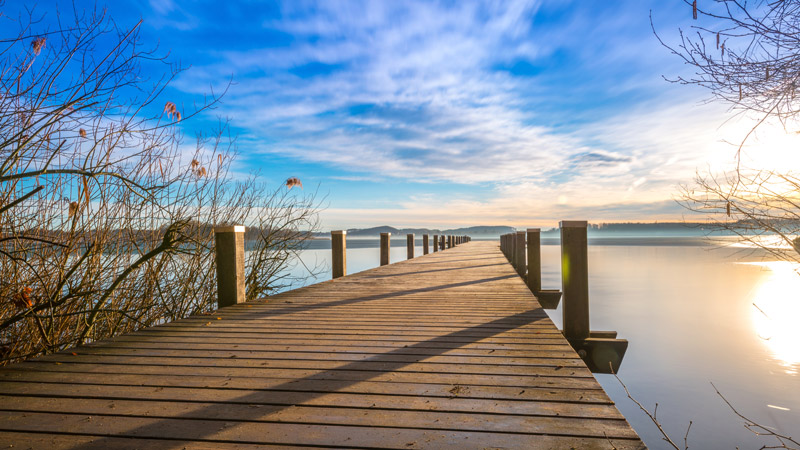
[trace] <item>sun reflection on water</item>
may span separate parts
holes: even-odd
[[[782,261],[754,263],[771,271],[769,277],[758,287],[752,300],[753,304],[751,317],[753,322],[754,329],[772,355],[785,367],[788,374],[797,375],[800,370],[800,278],[799,267],[795,264]]]

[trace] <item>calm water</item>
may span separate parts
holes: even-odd
[[[650,409],[658,402],[658,419],[681,447],[689,421],[693,422],[689,438],[689,448],[705,449],[728,448],[756,448],[776,442],[754,436],[714,392],[711,381],[739,411],[750,418],[779,432],[800,438],[800,276],[790,264],[771,261],[760,255],[735,249],[704,246],[701,239],[638,239],[590,239],[589,258],[591,322],[593,330],[614,330],[631,342],[619,374],[635,398]],[[657,429],[626,396],[618,382],[611,375],[596,375],[599,381],[651,449],[666,448]],[[349,274],[377,266],[379,259],[377,240],[352,240],[348,241],[347,264]],[[553,240],[543,240],[543,288],[560,288],[560,249]],[[330,264],[329,242],[319,241],[301,255],[307,264]],[[391,262],[406,259],[405,239],[392,241]],[[561,323],[561,309],[548,312],[558,327]],[[327,270],[316,279],[320,281],[330,278]],[[421,256],[421,241],[414,253]]]

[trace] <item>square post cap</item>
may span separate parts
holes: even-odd
[[[559,223],[560,228],[576,228],[581,227],[586,228],[588,225],[588,221],[574,220],[564,220]]]
[[[228,233],[226,232],[244,233],[245,231],[245,227],[240,225],[237,225],[233,226],[223,226],[215,227],[214,231],[216,232],[214,233]]]

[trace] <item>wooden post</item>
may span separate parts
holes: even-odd
[[[447,238],[447,249],[452,248],[453,244],[453,237],[452,235],[448,235]]]
[[[427,255],[429,252],[429,236],[428,234],[424,234],[422,243],[423,247],[423,255]]]
[[[390,239],[391,233],[380,233],[380,266],[388,265],[390,260]]]
[[[218,308],[245,302],[245,283],[244,226],[225,226],[215,228],[215,241],[217,282],[218,286]]]
[[[528,266],[526,282],[530,290],[535,294],[539,293],[541,290],[541,251],[540,247],[541,243],[540,236],[540,228],[527,228],[527,264]]]
[[[407,259],[413,259],[414,257],[414,234],[407,234]]]
[[[585,339],[589,337],[588,260],[587,221],[560,221],[561,244],[562,281],[563,299],[563,329],[566,339]]]
[[[514,256],[516,262],[515,265],[517,272],[520,276],[525,276],[527,266],[526,262],[525,243],[526,233],[523,231],[519,231],[514,235],[515,241],[515,248],[516,252]]]
[[[439,235],[434,235],[433,238],[433,252],[438,252],[439,250]]]
[[[514,234],[512,233],[508,235],[509,245],[509,253],[507,257],[509,261],[512,265],[512,267],[516,267],[515,264],[516,262],[514,256],[516,254],[516,250],[515,248],[516,244],[516,240],[514,238]]]
[[[331,231],[332,263],[332,278],[338,278],[346,275],[346,231],[342,230],[335,231]]]

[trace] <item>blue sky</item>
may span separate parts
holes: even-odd
[[[170,52],[170,59],[189,67],[163,95],[186,108],[213,89],[217,91],[233,80],[219,107],[181,125],[189,137],[226,116],[239,137],[239,172],[258,169],[267,182],[278,184],[292,175],[327,196],[322,229],[383,225],[444,227],[466,225],[554,226],[559,219],[587,219],[595,222],[680,220],[685,213],[673,200],[679,184],[691,183],[696,170],[725,170],[733,162],[734,148],[721,140],[736,141],[744,128],[741,123],[728,121],[724,106],[704,103],[706,92],[665,82],[661,75],[686,74],[688,69],[656,41],[650,29],[649,13],[663,37],[674,42],[679,27],[691,26],[691,9],[681,1],[368,1],[202,2],[162,0],[147,2],[119,0],[105,6],[123,27],[143,18],[143,41]],[[52,4],[42,1],[37,8],[43,12]],[[13,0],[5,8],[22,7]]]

